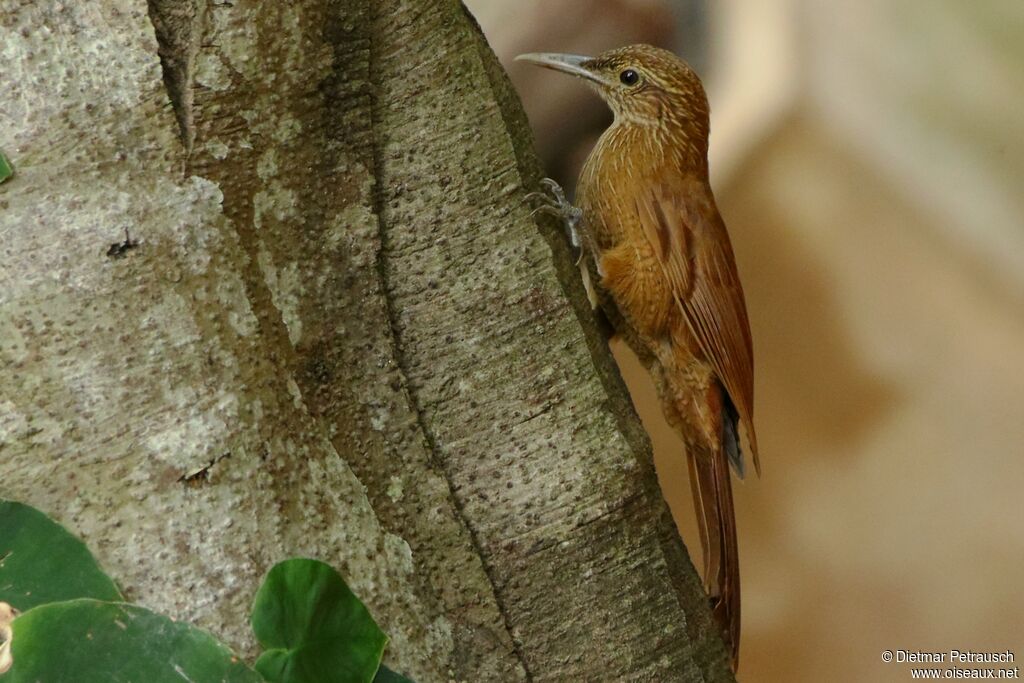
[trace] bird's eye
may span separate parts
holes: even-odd
[[[626,69],[620,73],[620,81],[627,86],[632,86],[639,82],[640,76],[636,70],[632,69]]]

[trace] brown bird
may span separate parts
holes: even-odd
[[[664,413],[685,443],[704,556],[704,578],[714,616],[737,666],[740,629],[740,593],[737,542],[729,463],[741,478],[745,472],[738,425],[744,423],[755,468],[760,473],[753,421],[753,363],[752,344],[744,298],[728,234],[713,197],[708,172],[709,105],[700,79],[686,63],[667,51],[642,44],[609,51],[594,58],[559,54],[526,54],[516,58],[581,77],[596,89],[614,112],[614,123],[603,133],[586,162],[577,187],[577,208],[570,206],[553,180],[546,182],[588,260],[584,279],[593,267],[598,285],[593,293],[618,331],[655,378]]]

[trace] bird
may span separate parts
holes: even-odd
[[[592,86],[613,111],[613,122],[600,136],[584,165],[576,188],[575,207],[555,181],[546,178],[548,208],[564,217],[575,246],[579,245],[585,284],[616,330],[654,378],[664,416],[684,442],[704,561],[704,581],[713,617],[721,632],[734,671],[738,665],[740,634],[740,587],[738,547],[730,468],[742,479],[746,471],[739,426],[743,425],[756,472],[761,473],[753,416],[753,347],[745,301],[730,239],[710,186],[708,163],[710,112],[707,96],[698,74],[673,52],[647,45],[633,45],[604,52],[595,57],[553,53],[525,53],[516,59],[576,76]]]

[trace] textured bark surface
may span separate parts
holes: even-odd
[[[272,562],[294,555],[315,556],[339,567],[391,637],[387,660],[417,680],[731,680],[698,583],[658,490],[646,440],[584,300],[569,256],[554,225],[538,233],[523,197],[539,176],[519,104],[469,15],[451,0],[310,0],[303,3],[138,1],[54,4],[1,0],[0,142],[18,173],[0,188],[0,495],[34,504],[80,533],[133,600],[207,627],[247,653],[253,650],[245,616],[257,582]],[[111,256],[128,229],[137,246]]]

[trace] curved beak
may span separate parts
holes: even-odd
[[[591,57],[586,56],[554,53],[528,53],[516,56],[515,61],[525,61],[543,67],[577,76],[598,83],[603,83],[603,79],[596,73],[587,68],[586,64],[592,61]]]

